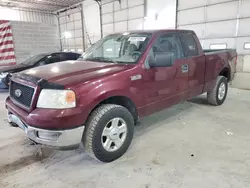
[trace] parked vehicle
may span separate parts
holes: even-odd
[[[11,124],[21,127],[30,139],[37,143],[58,148],[71,149],[77,147],[82,143],[89,154],[100,161],[110,162],[122,156],[128,148],[133,138],[134,126],[139,118],[146,116],[206,92],[209,103],[216,106],[223,104],[228,92],[228,84],[234,77],[237,55],[235,50],[202,50],[199,40],[193,31],[181,30],[158,30],[156,31],[138,31],[121,34],[110,35],[101,40],[87,50],[78,61],[67,61],[33,69],[16,74],[11,78],[10,95],[6,100],[6,107],[8,111],[8,119]]]
[[[32,68],[44,65],[51,64],[57,62],[69,60],[77,60],[80,56],[80,54],[71,52],[55,52],[53,53],[43,53],[35,55],[29,58],[20,64],[10,66],[6,67],[0,69],[0,87],[4,88],[8,87],[9,83],[9,78],[11,74]]]

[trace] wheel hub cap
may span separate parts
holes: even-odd
[[[223,100],[224,97],[226,92],[226,87],[225,83],[221,83],[219,87],[218,96],[219,100]]]
[[[118,129],[117,128],[113,128],[111,131],[110,136],[109,134],[110,139],[114,140],[118,139],[119,133]]]
[[[123,144],[125,142],[127,135],[127,125],[125,121],[121,118],[113,118],[107,123],[103,130],[102,135],[102,145],[104,149],[110,152],[118,150]]]

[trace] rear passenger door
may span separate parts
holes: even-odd
[[[188,71],[188,98],[191,98],[198,95],[202,93],[204,85],[205,77],[205,57],[204,53],[200,52],[199,53],[199,48],[197,44],[199,43],[198,39],[195,37],[195,33],[191,31],[183,31],[178,34],[182,47],[184,53],[185,63],[186,66]]]

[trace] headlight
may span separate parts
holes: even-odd
[[[76,97],[74,91],[70,90],[59,90],[47,89],[43,89],[40,93],[37,104],[37,107],[40,108],[59,109],[73,108],[76,107]]]
[[[8,72],[4,72],[0,73],[0,79],[5,78],[7,76]]]

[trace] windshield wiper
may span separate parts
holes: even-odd
[[[100,57],[93,57],[95,58],[85,59],[86,60],[92,60],[103,61],[115,63],[119,63],[118,62],[110,58]]]

